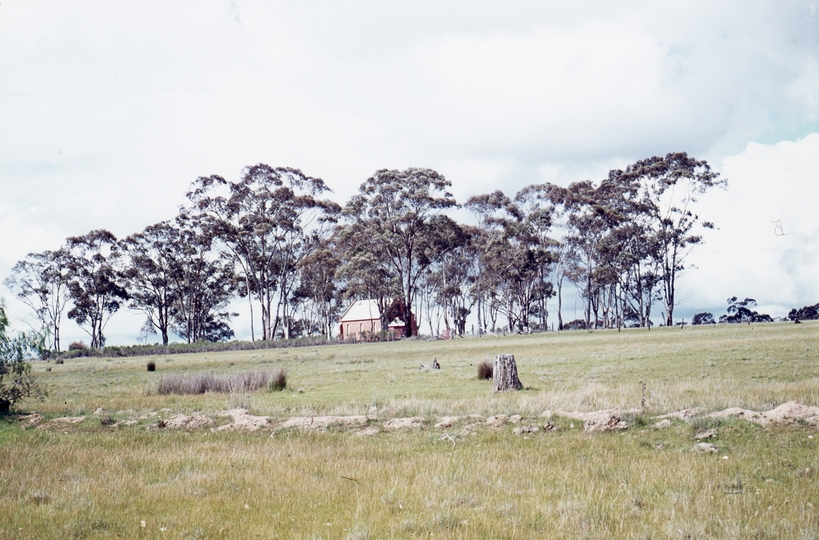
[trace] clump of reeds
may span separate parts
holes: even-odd
[[[487,380],[493,378],[493,363],[487,361],[483,361],[478,365],[477,370],[478,380]]]
[[[263,371],[256,372],[246,372],[220,376],[210,373],[187,375],[175,374],[163,375],[160,379],[158,384],[157,393],[161,395],[174,394],[180,395],[203,394],[207,392],[220,393],[228,393],[251,392],[268,387],[280,374]]]

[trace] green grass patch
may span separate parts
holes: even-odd
[[[655,415],[697,406],[714,411],[733,406],[764,411],[789,400],[819,405],[819,324],[803,323],[547,334],[440,341],[417,341],[190,354],[152,357],[157,372],[146,371],[147,358],[75,358],[62,364],[36,363],[34,369],[50,393],[45,401],[23,404],[47,418],[87,415],[83,422],[23,428],[21,422],[0,417],[0,538],[172,537],[189,538],[811,538],[819,536],[818,429],[805,425],[761,427],[738,419],[676,420],[666,429],[654,429]],[[374,427],[394,417],[422,416],[427,427],[359,436],[356,429],[331,428],[319,433],[269,429],[248,433],[211,431],[227,421],[216,414],[241,402],[275,422],[292,416],[374,415]],[[284,391],[158,395],[159,377],[212,373],[219,377],[282,369],[288,374]],[[557,428],[547,432],[541,412],[640,408],[642,380],[645,384],[646,411],[623,414],[631,427],[621,432],[585,433],[581,422],[556,415],[548,421]],[[515,354],[524,391],[498,394],[476,377],[478,365],[501,353]],[[202,414],[218,420],[210,427],[189,431],[154,428],[157,422],[177,414]],[[468,415],[522,415],[521,423],[494,428]],[[696,452],[696,435],[711,428],[716,452]],[[441,416],[462,416],[446,429],[432,427]],[[520,424],[539,427],[537,432],[514,434]],[[442,370],[418,369],[437,357]]]

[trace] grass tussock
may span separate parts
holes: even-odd
[[[193,395],[210,393],[232,393],[253,392],[265,388],[274,389],[274,385],[279,384],[282,377],[286,386],[286,375],[280,370],[276,372],[258,371],[238,373],[227,375],[218,375],[210,373],[188,375],[176,374],[165,375],[160,378],[157,389],[157,395]]]
[[[477,375],[479,380],[486,380],[493,379],[493,364],[488,361],[483,361],[478,365],[477,370]]]
[[[287,375],[285,370],[280,369],[274,372],[268,384],[268,389],[272,391],[283,391],[287,386]]]

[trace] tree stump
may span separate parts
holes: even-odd
[[[514,356],[510,354],[500,354],[495,357],[493,369],[493,392],[503,392],[513,390],[520,390],[523,386],[518,377],[517,369]]]

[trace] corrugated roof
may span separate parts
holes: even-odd
[[[380,312],[376,300],[360,300],[353,303],[347,310],[341,318],[340,322],[358,321],[363,320],[380,319]]]

